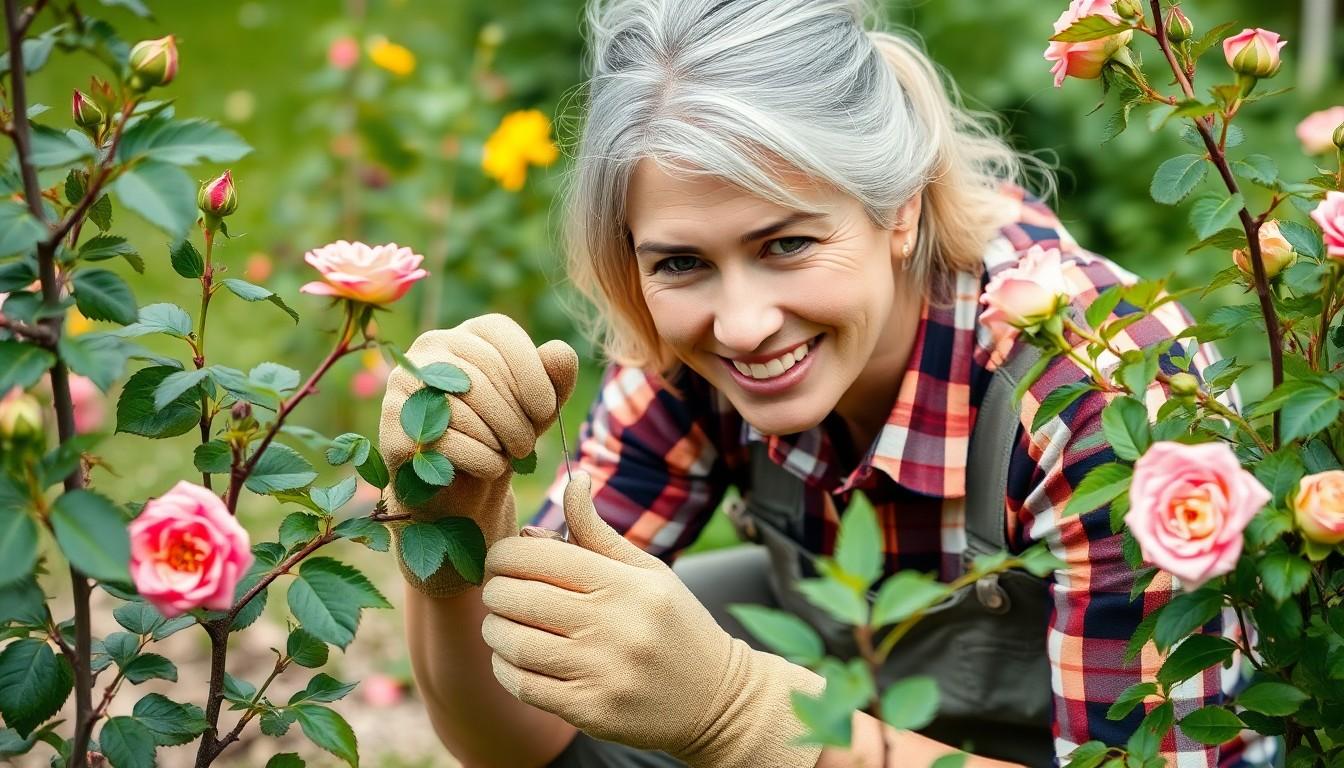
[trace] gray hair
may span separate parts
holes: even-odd
[[[978,271],[983,247],[1003,218],[997,199],[1002,181],[1022,178],[1022,158],[997,135],[993,118],[965,110],[921,48],[907,37],[881,30],[881,13],[867,0],[590,0],[586,15],[588,42],[586,114],[565,196],[565,238],[570,278],[595,307],[589,328],[611,360],[669,372],[677,361],[660,341],[642,298],[626,221],[626,197],[633,168],[645,157],[676,174],[714,176],[783,207],[811,210],[783,181],[781,172],[795,171],[857,199],[875,226],[891,229],[897,209],[917,194],[924,195],[911,273],[934,301],[944,302],[956,271]]]

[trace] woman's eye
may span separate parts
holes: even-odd
[[[699,258],[692,256],[672,256],[659,261],[653,268],[653,273],[682,274],[694,270],[699,263]]]
[[[775,255],[793,255],[803,252],[815,239],[808,237],[786,237],[776,239],[771,241],[767,249],[768,253]],[[781,250],[772,250],[777,244],[781,246]]]

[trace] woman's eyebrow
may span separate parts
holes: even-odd
[[[743,245],[768,236],[790,225],[825,217],[825,213],[796,211],[776,222],[747,233],[739,239]],[[645,241],[636,246],[635,250],[636,254],[651,253],[674,254],[701,254],[701,250],[695,246],[685,245],[676,245]]]

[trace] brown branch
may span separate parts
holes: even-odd
[[[0,315],[0,329],[6,329],[23,339],[32,342],[49,349],[56,349],[58,338],[52,335],[49,329],[43,326],[30,324]]]
[[[34,4],[25,10],[18,20],[17,31],[20,38],[24,37],[35,18],[44,8],[47,4],[47,0],[37,0]]]

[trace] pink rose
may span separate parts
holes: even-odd
[[[414,253],[410,248],[400,247],[393,243],[371,247],[361,242],[339,241],[307,252],[305,260],[323,274],[323,281],[309,282],[301,287],[301,292],[345,298],[364,303],[379,305],[389,303],[402,297],[414,282],[428,275],[426,270],[418,268],[424,256]]]
[[[1059,88],[1066,76],[1082,79],[1095,79],[1099,77],[1105,63],[1130,41],[1133,30],[1125,30],[1116,34],[1093,40],[1081,42],[1050,42],[1044,54],[1044,59],[1054,62],[1051,71],[1054,76],[1054,85]],[[1062,32],[1084,17],[1101,16],[1116,23],[1123,22],[1112,7],[1114,0],[1072,0],[1067,10],[1063,12],[1054,24],[1055,34]]]
[[[1293,506],[1297,523],[1307,537],[1314,541],[1332,546],[1344,541],[1344,470],[1331,470],[1306,476],[1300,482]]]
[[[1048,318],[1066,303],[1070,289],[1062,274],[1061,252],[1056,248],[1046,250],[1034,244],[1016,264],[993,275],[979,301],[988,307],[981,315],[980,321],[988,325],[996,338],[1003,338],[1012,333],[1014,328],[1028,328]]]
[[[106,411],[102,394],[92,380],[81,375],[71,374],[69,378],[69,387],[72,400],[76,432],[83,434],[96,431],[102,426]]]
[[[1245,29],[1237,35],[1223,40],[1223,47],[1226,61],[1234,72],[1259,78],[1270,77],[1276,73],[1281,65],[1280,50],[1286,44],[1277,33],[1260,28]]]
[[[254,252],[247,258],[244,270],[244,275],[247,280],[254,283],[262,283],[270,276],[273,270],[272,260],[265,252]]]
[[[197,607],[224,611],[231,607],[237,582],[244,576],[253,563],[248,534],[213,492],[185,481],[180,481],[163,496],[150,500],[129,526],[131,545],[131,575],[137,590],[167,618]]]
[[[1311,212],[1310,216],[1322,229],[1328,257],[1334,259],[1344,259],[1344,192],[1332,190],[1327,192],[1324,200]]]
[[[328,49],[327,56],[329,65],[335,69],[344,71],[353,68],[358,62],[360,55],[360,48],[358,43],[353,37],[344,36],[333,40]]]
[[[1139,544],[1146,561],[1178,577],[1187,589],[1196,589],[1207,580],[1233,570],[1242,550],[1242,531],[1272,496],[1251,474],[1242,469],[1231,449],[1224,443],[1185,444],[1165,441],[1156,443],[1135,463],[1130,492],[1131,507],[1124,519]]]
[[[1313,112],[1300,122],[1296,128],[1296,134],[1301,142],[1304,153],[1311,155],[1320,154],[1334,150],[1334,132],[1344,121],[1344,106],[1335,106],[1324,110]]]
[[[390,676],[381,674],[374,674],[365,678],[361,687],[363,699],[368,704],[375,707],[389,707],[397,704],[404,698],[405,688],[404,684],[399,680]]]

